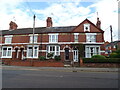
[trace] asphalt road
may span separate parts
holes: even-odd
[[[3,69],[2,74],[2,87],[5,88],[118,88],[118,72],[74,72],[56,71],[49,71],[31,70],[17,70]]]

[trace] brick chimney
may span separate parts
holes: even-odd
[[[17,28],[18,26],[15,22],[11,21],[9,25],[9,29],[12,30],[18,29]]]
[[[47,25],[45,26],[49,27],[52,27],[52,18],[50,17],[48,17],[46,21]]]
[[[97,20],[96,26],[99,28],[101,28],[101,22],[98,17]]]

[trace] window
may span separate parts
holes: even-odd
[[[30,43],[33,43],[33,35],[30,35]],[[34,35],[34,43],[37,43],[37,35]]]
[[[2,58],[12,58],[12,47],[3,47],[2,50]]]
[[[78,42],[78,37],[79,33],[74,33],[74,42]]]
[[[96,34],[94,33],[87,33],[86,36],[86,41],[89,42],[96,42]]]
[[[84,24],[84,31],[90,31],[90,24]]]
[[[53,53],[53,55],[54,53],[53,58],[56,54],[57,56],[60,55],[60,46],[56,45],[50,45],[48,46],[47,47],[47,55],[49,53]]]
[[[38,58],[38,46],[33,46],[35,47],[29,46],[27,50],[27,57],[30,58]]]
[[[58,41],[58,34],[49,34],[49,43],[57,43]]]
[[[9,36],[5,36],[5,44],[11,44],[12,40],[12,35],[7,35]]]
[[[96,46],[98,47],[94,46],[87,46],[85,52],[86,54],[86,58],[90,58],[94,55],[99,55],[100,53],[100,47]]]

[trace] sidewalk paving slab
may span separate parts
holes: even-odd
[[[87,67],[35,67],[21,66],[2,66],[2,69],[15,70],[33,70],[46,71],[60,71],[73,72],[83,72],[81,71],[86,72],[84,71],[89,72],[118,72],[119,70],[119,68],[93,68],[89,67],[91,68]]]

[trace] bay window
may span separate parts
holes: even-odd
[[[100,46],[94,46],[90,45],[92,46],[87,45],[85,49],[85,56],[86,58],[90,58],[94,55],[100,55]]]
[[[2,47],[2,58],[12,58],[12,47]]]
[[[45,54],[52,53],[53,53],[53,57],[57,55],[58,57],[60,54],[60,46],[58,45],[48,45],[47,48],[47,53]]]
[[[33,46],[35,47],[29,46],[28,45],[27,52],[27,58],[38,58],[38,46]]]

